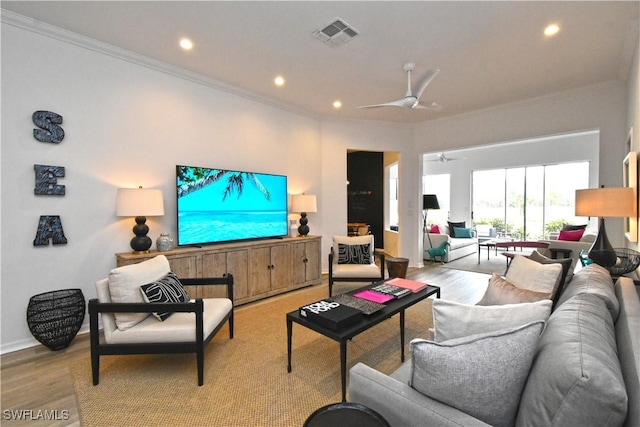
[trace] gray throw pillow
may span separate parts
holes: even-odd
[[[521,394],[526,382],[539,339],[544,327],[545,321],[537,321],[515,328],[446,341],[441,343],[417,339],[411,341],[411,361],[412,369],[410,385],[419,392],[468,414],[493,426],[499,427],[514,426]]]
[[[551,313],[552,301],[547,299],[528,303],[482,306],[478,305],[471,305],[440,299],[434,299],[432,305],[434,325],[434,341],[441,342],[452,339],[483,333],[491,332],[519,326],[538,320],[546,321]]]
[[[525,289],[518,288],[508,281],[502,278],[498,275],[494,273],[490,280],[486,291],[484,295],[477,305],[491,305],[514,304],[539,301],[541,300],[550,299],[551,295],[550,293],[537,292]]]

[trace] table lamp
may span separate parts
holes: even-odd
[[[608,240],[604,221],[605,217],[631,217],[637,214],[637,203],[634,199],[634,193],[632,188],[628,187],[614,187],[606,188],[604,187],[592,189],[576,190],[575,209],[576,216],[595,216],[599,217],[599,228],[597,237],[589,251],[589,258],[598,264],[604,267],[611,267],[615,265],[617,261],[617,256],[616,252]]]
[[[155,189],[144,189],[141,186],[137,189],[118,189],[117,193],[116,208],[116,216],[134,216],[136,224],[133,228],[133,232],[135,236],[130,243],[134,253],[147,253],[153,241],[147,235],[149,228],[146,224],[146,216],[160,216],[164,215],[163,197],[161,190]]]
[[[299,221],[300,225],[298,229],[299,236],[304,236],[308,235],[309,231],[307,215],[308,212],[316,212],[317,210],[316,195],[311,195],[300,194],[298,195],[292,195],[292,202],[291,211],[295,213],[300,213],[301,216]]]
[[[427,230],[427,217],[428,209],[440,209],[440,208],[436,194],[424,194],[423,197],[423,232],[427,232],[427,234],[431,248],[433,247],[430,239],[429,230]]]

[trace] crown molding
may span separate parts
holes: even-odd
[[[87,37],[7,10],[1,8],[1,24],[9,25],[69,44],[137,65],[216,90],[231,94],[278,109],[317,120],[319,116],[297,107],[276,101],[242,89],[158,60]]]

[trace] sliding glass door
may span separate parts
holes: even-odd
[[[565,223],[571,224],[576,221],[574,209],[575,189],[588,188],[589,178],[589,162],[581,162],[554,165],[523,167],[476,171],[472,172],[472,204],[474,225],[481,224],[489,224],[496,228],[498,235],[511,237],[520,240],[535,240],[547,237],[549,232],[556,231]]]

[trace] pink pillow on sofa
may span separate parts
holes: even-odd
[[[432,225],[429,232],[433,234],[441,234],[440,230],[438,225],[434,224],[435,225]]]
[[[561,230],[560,232],[557,240],[570,241],[580,241],[583,235],[585,230]]]

